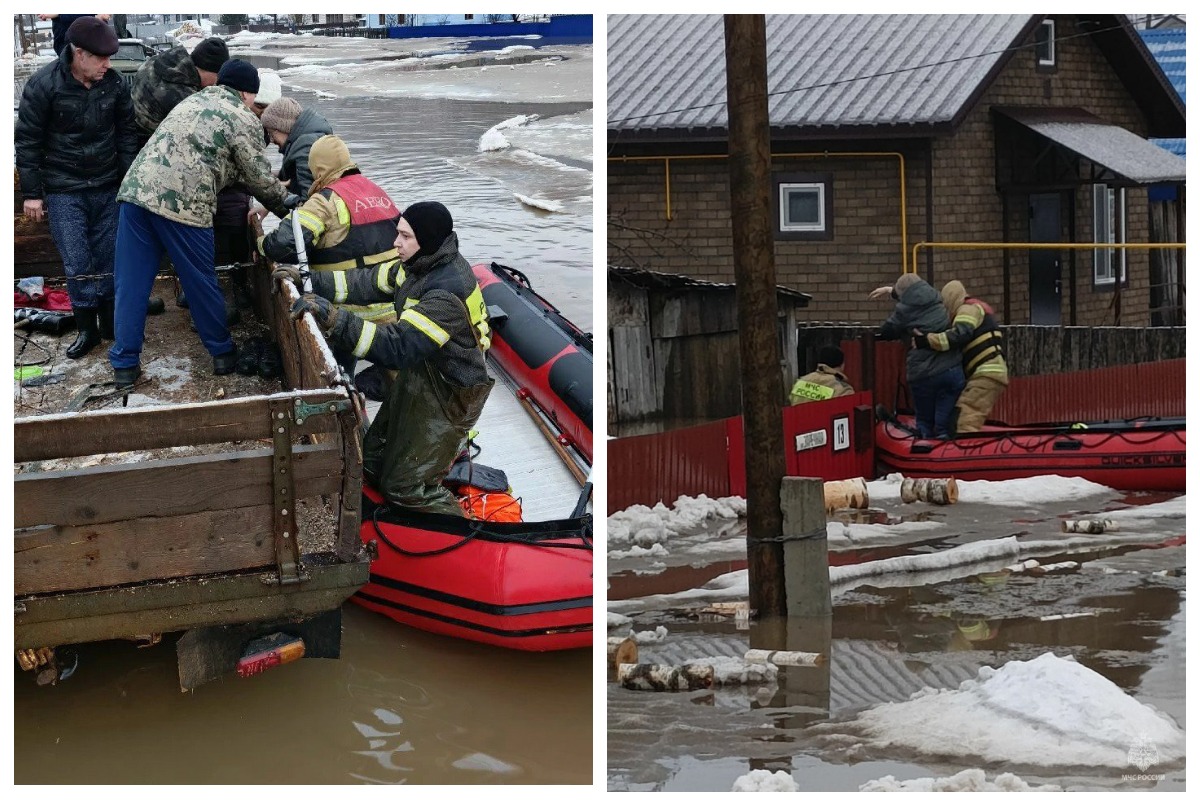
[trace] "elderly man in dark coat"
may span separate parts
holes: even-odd
[[[110,58],[119,48],[114,30],[95,16],[85,16],[73,21],[67,32],[67,44],[58,59],[42,68],[25,83],[15,131],[15,150],[25,217],[38,222],[48,215],[51,234],[63,261],[79,336],[67,350],[68,358],[79,359],[100,343],[101,337],[112,338],[114,286],[113,265],[118,215],[116,192],[138,149],[129,86],[122,76],[110,69]]]

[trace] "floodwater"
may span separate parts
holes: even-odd
[[[1077,572],[1045,575],[974,573],[930,584],[907,587],[874,587],[868,579],[851,588],[834,588],[832,618],[772,625],[704,612],[699,606],[649,604],[623,631],[668,630],[661,642],[645,641],[638,662],[674,664],[705,657],[742,657],[751,646],[826,651],[830,663],[822,669],[784,669],[775,685],[754,684],[687,693],[646,693],[608,684],[608,789],[622,791],[728,791],[734,781],[752,770],[787,771],[804,791],[856,790],[868,781],[890,775],[900,779],[949,776],[968,767],[982,767],[990,779],[1000,772],[1014,772],[1031,785],[1052,784],[1071,789],[1130,791],[1182,791],[1186,783],[1184,762],[1149,771],[1164,776],[1159,780],[1124,781],[1121,774],[1139,771],[1020,766],[970,758],[930,757],[900,748],[876,746],[849,723],[863,709],[887,702],[902,702],[925,687],[948,689],[976,676],[981,667],[1034,658],[1046,652],[1071,656],[1143,703],[1154,705],[1185,729],[1185,552],[1181,523],[1163,525],[1164,541],[1041,558],[1043,564],[1066,560],[1083,563]],[[745,560],[724,549],[705,561],[670,560],[654,572],[631,558],[610,565],[610,610],[624,611],[612,602],[695,588],[718,575],[745,567]],[[939,536],[898,550],[910,554],[1012,532],[1001,507],[941,508],[946,525]],[[1040,517],[1020,518],[1031,538],[1043,537]],[[854,563],[897,554],[895,546],[879,554],[856,552]],[[672,543],[672,555],[689,556]],[[736,535],[736,527],[725,523],[722,530]]]
[[[101,784],[342,784],[365,783],[454,784],[589,784],[592,776],[591,656],[588,650],[543,654],[508,651],[422,633],[348,603],[343,609],[343,658],[303,660],[244,679],[231,675],[184,694],[179,690],[173,642],[169,638],[153,648],[139,649],[130,641],[79,646],[79,664],[73,676],[54,686],[38,687],[31,675],[17,671],[14,714],[16,783]]]
[[[305,108],[313,106],[329,120],[366,176],[382,186],[400,207],[422,200],[442,201],[451,211],[463,254],[471,263],[496,261],[523,271],[539,292],[585,332],[593,326],[592,261],[593,241],[590,103],[520,104],[413,98],[319,98],[310,92],[290,92]],[[494,126],[518,115],[540,115],[532,130],[522,127],[521,136],[538,138],[536,148],[521,148],[515,134],[512,148],[480,153],[478,140]],[[562,206],[559,212],[547,212],[520,202],[514,194]]]
[[[543,654],[519,653],[421,633],[350,604],[345,607],[342,660],[304,660],[244,680],[232,675],[186,694],[178,689],[172,636],[150,649],[119,641],[82,647],[75,675],[55,686],[38,687],[30,675],[18,672],[15,687],[16,783],[251,783],[583,784],[592,782],[592,662],[589,650]],[[364,174],[383,186],[400,206],[420,200],[440,200],[451,210],[464,255],[473,262],[498,261],[524,271],[537,290],[584,330],[592,326],[592,219],[589,133],[582,149],[580,128],[591,104],[510,104],[428,99],[319,98],[311,92],[288,92],[305,107],[316,106],[345,140]],[[539,114],[535,151],[515,148],[480,154],[477,142],[488,129],[513,116]],[[517,201],[515,194],[561,204],[561,212],[543,212]]]

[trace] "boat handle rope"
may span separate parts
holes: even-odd
[[[552,534],[540,538],[536,536],[524,537],[503,535],[488,531],[480,526],[474,528],[458,542],[441,548],[424,551],[418,551],[403,549],[387,537],[379,525],[379,513],[386,510],[387,506],[379,506],[372,511],[371,518],[373,527],[379,539],[396,552],[409,557],[428,557],[442,555],[458,549],[477,539],[499,543],[514,543],[543,548],[558,548],[593,551],[592,543],[587,537],[579,536],[582,544],[554,542],[550,539]]]

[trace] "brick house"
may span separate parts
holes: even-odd
[[[813,294],[807,315],[814,320],[875,322],[887,315],[887,304],[867,301],[867,292],[913,267],[916,243],[1151,243],[1148,186],[1175,183],[1182,211],[1184,162],[1145,139],[1186,136],[1183,104],[1125,15],[768,15],[767,26],[777,282]],[[722,18],[715,15],[609,16],[608,21],[608,263],[722,282],[732,281]],[[1006,324],[1152,325],[1151,299],[1174,306],[1182,322],[1182,271],[1169,277],[1152,267],[1148,249],[1033,249],[922,247],[914,260],[917,271],[936,285],[960,278],[971,293],[990,301]]]

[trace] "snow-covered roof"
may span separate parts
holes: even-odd
[[[767,15],[767,67],[772,127],[894,126],[950,123],[966,105],[1012,45],[1025,36],[1037,19],[1030,15]],[[608,28],[608,126],[610,130],[723,129],[727,126],[723,21],[720,15],[611,15]]]
[[[1162,29],[1138,30],[1139,34],[1182,101],[1186,102],[1186,83],[1185,79],[1186,65],[1186,28],[1165,28]]]

